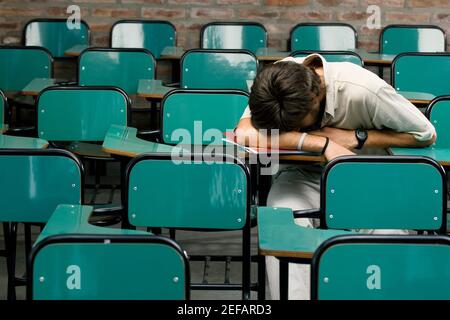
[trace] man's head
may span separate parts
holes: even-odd
[[[265,68],[258,74],[251,89],[249,104],[252,116],[252,124],[257,129],[278,129],[282,132],[295,131],[304,131],[317,123],[320,118],[320,104],[324,94],[325,90],[321,83],[320,76],[315,72],[313,68],[291,61],[276,63]]]

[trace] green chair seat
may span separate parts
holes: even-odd
[[[212,22],[214,23],[209,23],[203,26],[201,30],[201,38],[200,42],[203,49],[241,49],[248,50],[255,54],[258,49],[267,47],[267,32],[264,26],[258,23],[252,22]]]
[[[80,21],[79,28],[69,28],[67,19],[35,19],[30,21],[25,25],[24,32],[24,42],[26,46],[37,46],[46,48],[55,58],[61,58],[65,57],[65,51],[70,48],[76,45],[89,45],[90,37],[90,30],[88,25],[84,21]]]
[[[184,89],[232,89],[248,91],[246,80],[254,80],[257,72],[258,64],[255,56],[251,52],[242,50],[223,50],[201,49],[194,49],[186,52],[181,59],[181,80],[180,87]]]
[[[450,236],[374,236],[354,235],[352,236],[341,236],[333,238],[324,243],[315,253],[312,263],[312,274],[311,279],[312,299],[334,300],[450,300],[450,291],[448,287],[450,280]]]
[[[290,35],[290,51],[305,50],[348,50],[357,48],[357,32],[351,25],[343,23],[301,23],[292,28]]]
[[[391,54],[395,55],[408,52],[446,52],[446,37],[445,32],[440,27],[423,25],[390,25],[383,28],[380,38],[380,52],[383,54]]]
[[[141,48],[146,49],[154,55],[156,59],[160,59],[162,51],[166,47],[174,47],[176,44],[176,33],[175,26],[171,23],[167,21],[156,21],[134,20],[120,20],[114,24],[111,30],[111,48]]]

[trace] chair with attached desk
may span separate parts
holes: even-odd
[[[258,210],[259,249],[261,255],[280,257],[281,298],[287,299],[287,286],[288,262],[309,263],[313,254],[324,241],[337,235],[348,234],[350,230],[385,229],[413,230],[435,234],[445,234],[447,221],[447,188],[445,172],[437,162],[429,158],[423,157],[377,156],[357,156],[353,157],[339,157],[328,164],[322,174],[320,197],[320,208],[295,212],[290,209],[263,207]],[[320,229],[307,228],[296,225],[293,218],[320,218]]]
[[[290,36],[290,51],[305,50],[348,50],[357,48],[357,33],[353,26],[343,23],[300,23],[291,29]]]
[[[184,89],[232,89],[248,91],[247,80],[253,80],[256,76],[258,68],[258,63],[254,54],[246,50],[233,50],[193,49],[186,52],[181,59],[181,80],[180,87]]]
[[[330,300],[450,300],[450,292],[447,287],[450,282],[450,236],[377,236],[353,235],[335,237],[322,244],[315,253],[312,261],[311,284],[311,299]]]
[[[427,106],[426,105],[437,96],[445,95],[450,93],[450,84],[447,80],[446,75],[450,74],[450,53],[404,53],[399,55],[394,59],[392,67],[392,75],[391,75],[393,86],[398,92],[410,100],[414,103]]]
[[[34,99],[26,96],[22,94],[23,89],[32,81],[41,79],[46,80],[53,78],[53,59],[49,51],[40,47],[8,46],[0,46],[0,88],[9,98],[11,112],[14,116],[13,121],[10,125],[12,131],[22,132],[34,129],[34,123],[32,127],[25,128],[21,122],[20,116],[23,109],[30,110],[34,110]]]
[[[249,299],[251,286],[250,267],[251,263],[250,248],[250,198],[251,192],[248,167],[238,159],[228,155],[216,155],[212,161],[200,153],[188,153],[174,158],[174,154],[144,154],[133,159],[127,168],[125,193],[124,198],[127,202],[128,218],[130,224],[135,227],[169,228],[207,232],[228,231],[241,231],[243,235],[242,248],[242,255],[230,257],[226,260],[225,283],[209,283],[205,277],[202,283],[191,283],[191,289],[214,290],[242,290],[243,299]],[[234,261],[242,261],[242,283],[230,283],[230,264]],[[223,261],[226,257],[219,254],[202,258],[208,270],[210,261]],[[198,261],[194,256],[190,254],[190,261]]]
[[[111,48],[141,48],[146,49],[154,55],[155,59],[159,59],[161,57],[161,53],[165,47],[174,47],[176,43],[176,30],[174,25],[168,21],[127,20],[122,20],[115,22],[111,29]]]
[[[296,58],[302,58],[314,53],[317,53],[323,56],[327,62],[350,62],[360,66],[364,66],[364,63],[361,57],[357,53],[349,51],[311,51],[299,50],[294,52],[289,56]]]
[[[255,54],[257,49],[267,47],[267,31],[262,24],[254,22],[213,22],[204,25],[201,30],[200,40],[201,48],[206,49],[241,49],[248,50]]]
[[[48,140],[56,147],[64,148],[78,155],[83,161],[91,160],[95,167],[95,183],[93,187],[96,193],[90,203],[94,203],[98,189],[108,188],[112,194],[116,190],[114,186],[100,184],[100,165],[116,160],[102,150],[101,145],[111,125],[128,126],[131,101],[122,89],[116,87],[96,86],[60,86],[48,88],[41,92],[37,100],[38,132],[39,137]],[[122,212],[121,207],[113,208],[109,204],[104,207],[105,212],[117,213],[117,217],[111,216],[113,221],[119,219]]]
[[[68,49],[76,45],[89,45],[90,39],[90,29],[86,22],[82,21],[79,22],[79,26],[72,26],[70,22],[66,19],[35,19],[28,22],[25,26],[23,32],[23,40],[25,46],[37,46],[45,48],[49,51],[54,58],[66,58],[65,53]]]
[[[446,35],[444,30],[437,26],[427,25],[387,25],[381,32],[379,41],[380,53],[396,55],[401,53],[412,52],[446,52]]]
[[[30,273],[27,293],[28,299],[45,300],[173,300],[189,299],[189,263],[186,255],[179,245],[172,240],[140,231],[98,227],[88,224],[93,207],[67,204],[57,207],[35,244],[28,261]]]
[[[24,285],[24,280],[15,276],[17,227],[18,223],[25,223],[25,251],[27,257],[31,249],[31,240],[30,223],[45,224],[58,204],[64,203],[81,204],[83,200],[83,167],[77,158],[67,151],[59,150],[34,150],[15,149],[11,150],[0,150],[0,177],[1,191],[0,201],[1,209],[0,219],[3,223],[6,242],[8,279],[8,300],[15,300],[15,286]],[[30,274],[27,269],[27,277]]]

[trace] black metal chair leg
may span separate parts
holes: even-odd
[[[266,257],[259,254],[258,259],[258,300],[265,300],[266,298],[266,270]]]
[[[279,267],[280,287],[280,300],[288,300],[288,291],[289,283],[288,285],[289,277],[289,264],[287,261],[280,259],[279,262]]]
[[[242,250],[243,254],[242,259],[242,300],[250,300],[251,284],[251,257],[250,242],[251,238],[250,231],[250,222],[249,220],[244,228],[243,233],[243,246]]]
[[[10,302],[16,300],[15,281],[15,275],[16,255],[17,233],[17,223],[10,223],[8,235],[9,235],[7,253],[8,251],[7,260],[7,265],[8,281],[7,298]]]

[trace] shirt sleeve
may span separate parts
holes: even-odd
[[[251,118],[251,112],[249,106],[247,106],[246,109],[245,109],[243,114],[240,119],[249,118]]]
[[[418,108],[405,98],[399,94],[390,86],[383,86],[378,90],[376,103],[372,121],[377,128],[388,128],[397,132],[408,133],[414,135],[417,141],[426,141],[431,139],[436,133],[434,126],[431,123]]]

